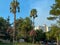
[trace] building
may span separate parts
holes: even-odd
[[[33,29],[35,30],[39,30],[40,28],[40,26],[37,26]]]
[[[47,32],[51,29],[45,24],[42,26],[38,26],[34,28],[34,30],[38,30],[42,29],[44,33],[45,32]]]

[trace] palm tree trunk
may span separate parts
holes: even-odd
[[[58,36],[57,39],[57,45],[59,45],[58,42]]]
[[[33,29],[34,27],[34,16],[33,18]]]
[[[33,18],[33,31],[34,29],[34,16]],[[33,36],[33,44],[34,42],[34,34]]]
[[[59,17],[59,27],[60,25],[60,15]]]
[[[34,42],[34,35],[33,37],[33,44]]]
[[[13,35],[13,42],[14,44],[15,37],[16,25],[16,12],[14,15],[14,24]]]

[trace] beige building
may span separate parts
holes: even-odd
[[[42,29],[44,33],[45,32],[48,32],[49,31],[49,27],[45,24],[42,26],[37,26],[33,29],[36,30]]]

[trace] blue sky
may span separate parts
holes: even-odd
[[[37,12],[38,16],[39,17],[35,18],[35,26],[37,26],[45,24],[49,26],[49,25],[53,23],[53,21],[48,21],[47,18],[50,14],[49,13],[50,8],[51,10],[51,6],[54,2],[54,0],[18,0],[20,4],[20,13],[17,12],[17,16],[16,14],[17,18],[22,17],[23,18],[31,16],[30,15],[30,10],[34,8],[37,9],[38,14]],[[6,19],[9,15],[10,17],[10,21],[11,23],[15,20],[12,19],[14,18],[12,13],[10,13],[10,8],[9,10],[10,6],[10,2],[13,0],[0,0],[0,6],[1,4],[0,9],[0,17],[4,17]]]

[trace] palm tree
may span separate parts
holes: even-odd
[[[30,17],[32,17],[33,18],[33,23],[32,23],[33,28],[34,28],[34,19],[37,17],[37,10],[36,9],[32,9],[30,13]],[[34,43],[34,37],[33,37],[33,43]],[[34,29],[33,29],[34,30]]]
[[[11,11],[14,15],[14,25],[13,36],[13,41],[14,43],[14,39],[16,28],[16,12],[20,12],[19,2],[16,1],[18,0],[13,0],[10,4],[10,13]]]
[[[32,24],[34,27],[34,20],[37,16],[37,10],[36,9],[32,9],[30,13],[30,17],[33,17],[33,24]]]

